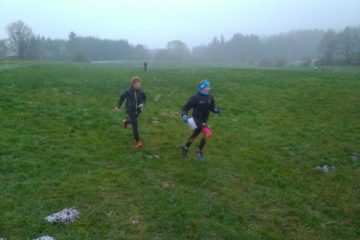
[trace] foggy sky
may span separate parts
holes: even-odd
[[[7,38],[6,26],[14,21],[23,20],[33,31],[37,35],[53,38],[67,39],[70,32],[72,31],[81,36],[91,36],[109,39],[126,39],[132,44],[142,44],[150,48],[165,48],[167,42],[177,39],[183,41],[190,47],[208,43],[215,36],[223,35],[226,41],[235,33],[266,35],[300,29],[325,29],[332,28],[336,30],[341,30],[347,26],[360,26],[360,0],[176,0],[40,0],[0,0],[0,39]]]

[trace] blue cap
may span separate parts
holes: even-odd
[[[204,88],[210,87],[210,82],[208,80],[204,80],[200,82],[198,92],[200,92],[200,93],[205,95],[209,95],[209,93],[203,90],[206,89]]]

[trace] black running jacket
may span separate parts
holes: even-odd
[[[197,124],[200,123],[206,123],[208,119],[209,113],[210,111],[216,113],[216,109],[214,97],[211,95],[204,95],[200,93],[196,93],[198,94],[193,95],[183,107],[182,110],[182,116],[187,115],[188,115],[188,111],[192,108],[193,109],[192,116]]]
[[[118,101],[117,108],[120,108],[126,98],[126,112],[129,113],[129,112],[136,113],[136,114],[140,113],[139,104],[145,104],[146,98],[146,96],[143,90],[142,89],[136,90],[134,88],[130,88],[121,95],[120,96]]]

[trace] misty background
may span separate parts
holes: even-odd
[[[98,0],[56,1],[35,0],[31,1],[17,0],[8,1],[0,0],[0,59],[11,59],[71,60],[84,62],[97,61],[131,60],[150,61],[154,60],[226,63],[233,63],[262,66],[315,65],[360,65],[360,13],[360,0],[329,1],[321,0],[308,1],[260,0],[246,1],[224,0],[199,0],[165,1],[161,0],[135,1]]]

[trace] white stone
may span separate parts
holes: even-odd
[[[66,209],[61,210],[63,211],[58,212],[46,217],[45,220],[49,222],[50,223],[60,222],[66,224],[72,223],[73,222],[78,219],[79,219],[80,215],[80,212],[77,210],[73,208],[70,208]]]
[[[36,239],[32,239],[35,240],[54,240],[56,239],[50,236],[43,236]]]

